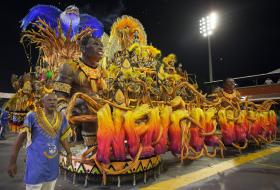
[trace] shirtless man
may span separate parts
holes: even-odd
[[[219,90],[218,95],[219,97],[223,97],[224,99],[224,101],[222,101],[222,107],[226,107],[230,105],[232,105],[237,108],[239,106],[240,100],[241,97],[239,92],[235,89],[236,85],[234,79],[230,78],[226,78],[223,82],[223,89]]]
[[[86,36],[79,41],[80,49],[82,53],[81,57],[77,60],[71,60],[61,65],[58,76],[54,84],[54,88],[59,98],[59,103],[58,108],[60,111],[66,109],[67,105],[67,101],[71,98],[74,93],[78,92],[82,92],[88,95],[93,96],[98,96],[98,93],[107,89],[105,81],[103,78],[104,74],[99,64],[98,64],[101,59],[103,55],[103,46],[101,40],[90,36]],[[97,123],[84,123],[82,129],[82,134],[84,138],[85,145],[89,147],[96,144],[96,137]],[[79,114],[88,114],[90,113],[83,101],[79,101],[77,106]]]

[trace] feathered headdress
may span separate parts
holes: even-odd
[[[43,62],[47,62],[50,70],[54,71],[58,68],[60,63],[64,60],[71,59],[71,60],[76,59],[80,56],[81,53],[78,45],[76,41],[87,35],[91,35],[93,31],[90,27],[83,30],[72,38],[70,37],[71,30],[71,26],[65,37],[59,21],[58,22],[57,30],[54,29],[43,20],[39,19],[34,25],[39,31],[33,29],[24,31],[20,41],[23,43],[35,44],[36,48],[38,48],[41,54],[40,58]]]

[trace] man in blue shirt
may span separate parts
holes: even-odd
[[[5,135],[4,137],[5,133],[6,128],[7,130],[8,124],[8,113],[4,110],[1,108],[0,109],[0,140],[5,140]]]
[[[62,145],[66,151],[68,164],[72,163],[72,157],[69,146],[67,142],[67,138],[71,133],[71,129],[69,126],[65,116],[61,113],[56,111],[57,105],[57,96],[53,93],[45,95],[42,99],[43,108],[37,108],[36,111],[29,112],[26,117],[23,126],[24,126],[16,140],[10,161],[8,172],[11,177],[15,177],[17,170],[16,162],[18,153],[25,139],[27,138],[26,151],[26,162],[25,181],[27,190],[53,190],[55,186],[56,180],[59,174],[59,157],[60,145]]]

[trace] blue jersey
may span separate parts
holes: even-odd
[[[47,121],[44,111],[40,109],[35,112],[29,112],[26,117],[24,123],[24,128],[27,132],[26,164],[25,183],[28,184],[35,184],[52,181],[58,177],[59,171],[59,153],[61,145],[60,140],[64,140],[71,133],[71,129],[69,126],[65,116],[61,113],[57,113],[52,122]]]
[[[8,125],[8,111],[7,113],[4,109],[3,111],[0,107],[0,125],[5,127],[6,126]]]

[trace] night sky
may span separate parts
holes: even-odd
[[[185,69],[190,73],[195,73],[199,82],[208,81],[208,60],[207,39],[202,37],[199,33],[199,19],[212,11],[216,11],[219,16],[219,25],[215,33],[211,38],[213,62],[213,70],[214,80],[222,79],[226,77],[235,77],[269,72],[280,67],[280,47],[279,8],[277,1],[261,0],[222,0],[218,1],[194,0],[121,0],[89,0],[85,1],[79,0],[75,1],[57,0],[42,1],[20,0],[16,1],[11,0],[1,2],[1,57],[0,92],[12,92],[10,81],[11,73],[20,74],[28,70],[29,66],[22,46],[19,42],[20,34],[20,21],[28,12],[31,7],[38,4],[51,4],[63,10],[69,5],[74,4],[80,8],[80,12],[90,14],[98,18],[104,23],[106,32],[110,32],[110,26],[117,17],[126,14],[135,17],[141,21],[147,33],[148,41],[163,52],[163,56],[171,53],[175,53]]]

